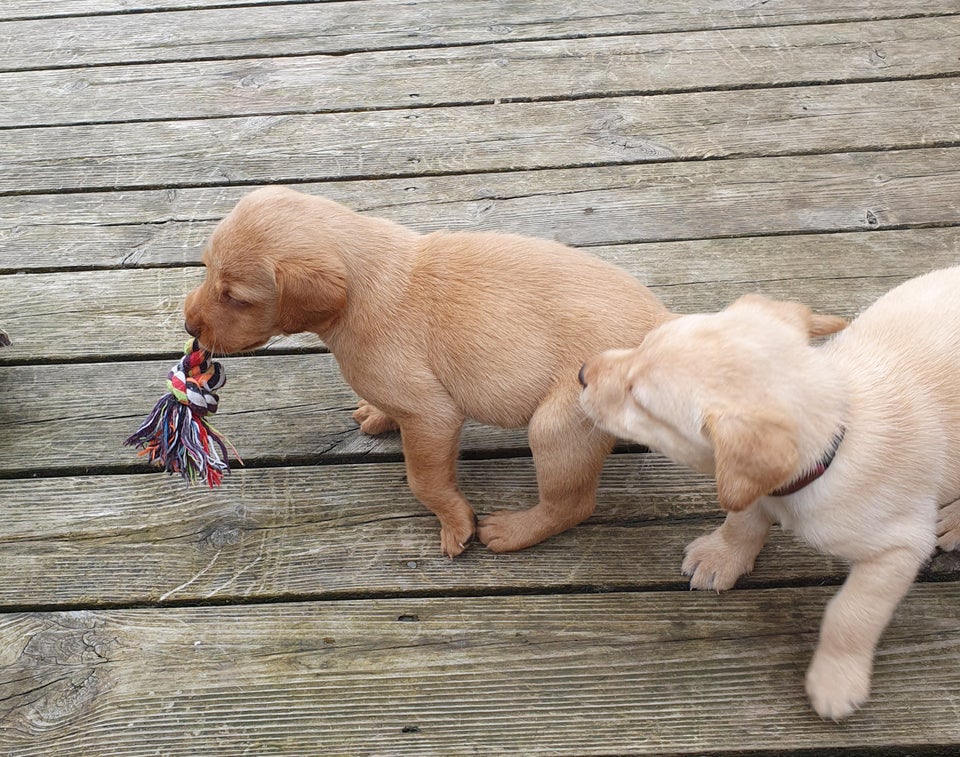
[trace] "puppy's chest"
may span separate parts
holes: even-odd
[[[857,519],[851,518],[828,500],[820,500],[805,493],[799,496],[775,497],[766,497],[761,500],[761,504],[772,519],[779,523],[782,529],[821,552],[845,559],[855,559],[858,551],[854,546],[857,542],[857,534],[863,524],[858,524]]]

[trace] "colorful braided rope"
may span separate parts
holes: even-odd
[[[229,472],[227,442],[209,423],[207,416],[216,412],[218,405],[218,397],[215,392],[225,385],[225,375],[221,364],[211,360],[209,354],[200,348],[197,340],[189,340],[186,345],[184,358],[172,368],[168,375],[167,386],[168,391],[157,403],[139,429],[123,443],[127,446],[140,447],[139,454],[170,473],[178,473],[189,482],[201,481],[212,487],[219,486],[225,474]],[[230,449],[239,458],[231,444]]]

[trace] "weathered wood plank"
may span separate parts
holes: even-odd
[[[59,0],[54,4],[46,0],[6,0],[0,9],[0,20],[23,20],[27,19],[123,13],[154,13],[175,10],[186,10],[213,7],[237,7],[266,4],[261,0]],[[302,4],[305,0],[268,0],[271,5],[289,4]],[[336,0],[306,0],[307,2],[333,2]]]
[[[850,317],[898,282],[933,269],[960,263],[960,227],[900,231],[702,240],[590,248],[593,253],[628,270],[651,288],[669,308],[682,312],[717,310],[746,291],[761,290],[772,296],[803,300],[816,309]],[[184,338],[181,308],[184,295],[203,279],[202,268],[161,268],[0,276],[0,322],[17,334],[16,347],[0,351],[0,362],[87,360],[139,356],[156,357],[175,353]],[[322,343],[312,334],[275,339],[269,349],[320,348]]]
[[[136,465],[135,452],[119,445],[135,430],[163,392],[166,374],[172,361],[159,362],[0,367],[0,385],[8,389],[0,395],[0,428],[6,452],[0,460],[0,471],[51,473],[57,470],[103,470],[120,465]],[[343,381],[331,354],[225,359],[229,384],[222,392],[222,407],[216,423],[249,462],[319,462],[326,459],[399,458],[399,437],[395,434],[374,438],[361,435],[351,417],[357,399]],[[465,433],[464,449],[525,449],[525,434],[472,425]]]
[[[715,31],[696,33],[622,36],[373,53],[330,57],[302,57],[120,66],[0,74],[0,127],[279,114],[417,107],[531,99],[644,94],[722,88],[941,76],[960,72],[960,16],[862,23]],[[493,113],[490,124],[466,122],[461,131],[464,136],[496,126],[498,132],[518,132],[511,113],[540,111],[503,107],[489,111],[455,111],[470,120],[472,114]],[[343,114],[321,122],[340,127],[346,135],[368,123],[383,129],[415,116]],[[865,109],[864,118],[879,107],[872,90],[851,91],[848,97]],[[399,132],[427,132],[426,121],[407,125]],[[371,141],[361,133],[344,151],[348,152]],[[843,90],[810,90],[809,97],[815,100]],[[703,108],[716,108],[715,96],[705,98]],[[946,90],[942,104],[948,106],[957,99]],[[791,93],[773,92],[765,97],[790,99]],[[830,113],[838,105],[825,103],[817,111]],[[780,109],[761,100],[756,110]],[[421,119],[442,118],[437,114],[420,113]],[[816,112],[802,113],[811,125]],[[206,124],[207,130],[216,131],[224,125]],[[726,93],[733,103],[742,95]],[[915,115],[907,124],[924,119]]]
[[[279,182],[518,170],[702,158],[763,156],[902,148],[960,142],[960,78],[731,92],[714,92],[546,103],[523,103],[391,112],[277,116],[20,129],[3,133],[8,153],[0,175],[0,193],[206,185],[229,183]],[[960,33],[956,57],[960,59]]]
[[[686,584],[679,571],[685,544],[720,524],[712,481],[689,474],[652,453],[611,456],[600,488],[597,514],[590,521],[532,549],[510,556],[496,556],[477,543],[453,563],[440,554],[438,520],[408,492],[402,462],[235,471],[220,491],[188,487],[164,475],[147,475],[0,481],[3,500],[18,503],[11,518],[0,525],[0,606],[27,607],[309,598],[419,593],[606,589],[669,589]],[[479,513],[533,506],[538,497],[531,459],[460,462],[463,491]],[[841,581],[847,568],[776,532],[744,586]],[[624,562],[624,554],[643,556]]]
[[[654,29],[674,29],[701,28],[706,23],[715,26],[798,24],[821,21],[864,20],[888,17],[908,17],[920,15],[940,15],[956,12],[960,7],[954,2],[939,0],[908,0],[899,3],[892,0],[869,0],[847,8],[839,8],[828,0],[808,0],[800,7],[763,4],[748,8],[736,0],[713,2],[708,10],[694,2],[677,2],[666,8],[651,2],[616,3],[606,0],[602,8],[608,15],[618,7],[628,14],[643,15],[643,20]],[[258,5],[266,4],[261,0],[60,0],[55,5],[46,0],[6,0],[0,9],[0,20],[35,18],[58,16],[161,11]],[[557,3],[546,6],[552,13],[531,13],[529,18],[519,15],[522,10],[508,5],[497,9],[501,16],[500,21],[526,26],[531,23],[542,23],[557,10]],[[396,3],[378,3],[368,0],[363,7],[365,13],[376,13],[374,6],[396,7]],[[301,5],[305,0],[268,0],[271,5]],[[462,23],[467,20],[463,16],[451,12],[450,19]],[[429,5],[432,0],[420,0],[419,5]],[[334,2],[334,0],[308,0],[312,2]],[[621,16],[616,19],[622,22],[631,16]],[[443,11],[441,6],[432,13]]]
[[[960,8],[956,0],[909,0],[899,4],[886,0],[858,4],[856,9],[842,10],[823,0],[792,8],[764,3],[746,7],[738,0],[712,4],[710,9],[690,0],[665,5],[655,1],[606,0],[601,4],[565,3],[560,6],[553,0],[533,0],[498,5],[493,15],[485,3],[450,4],[441,0],[422,0],[413,5],[403,0],[383,0],[379,2],[335,2],[249,6],[239,12],[234,7],[106,16],[37,19],[0,22],[0,70],[23,70],[120,63],[347,53],[381,49],[403,49],[538,39],[744,27],[956,13]]]
[[[721,522],[712,481],[674,465],[660,455],[617,454],[608,459],[598,493],[598,511],[585,523],[528,551],[497,557],[477,543],[453,563],[439,554],[437,519],[413,498],[406,485],[402,463],[236,470],[219,491],[191,488],[162,475],[28,479],[0,481],[0,496],[12,506],[0,524],[0,607],[23,607],[238,601],[458,592],[617,590],[666,590],[685,584],[679,570],[685,545]],[[479,513],[533,506],[538,497],[532,461],[528,458],[460,462],[460,487]],[[825,557],[776,530],[751,575],[740,580],[740,586],[768,586],[782,583],[839,582],[847,572],[845,564]],[[944,554],[927,569],[939,579],[960,577],[960,567]]]
[[[955,225],[960,214],[960,149],[935,148],[919,150],[655,164],[311,184],[300,185],[300,190],[325,195],[359,211],[388,218],[423,231],[449,229],[515,232],[586,246],[733,236],[874,230],[911,226]],[[173,264],[199,261],[201,247],[213,226],[250,187],[217,187],[188,189],[4,197],[0,227],[0,271],[134,265]]]
[[[887,747],[898,750],[955,744],[960,737],[955,705],[960,665],[960,584],[917,585],[898,611],[879,648],[872,699],[846,728],[818,720],[805,701],[802,683],[829,588],[736,591],[720,596],[684,592],[579,596],[413,599],[243,607],[14,614],[0,618],[6,744],[18,755],[137,755],[150,751],[171,755],[259,753],[306,754],[450,755],[484,753],[539,754],[697,754],[725,752],[729,749],[768,751],[774,738],[778,755],[813,749]]]

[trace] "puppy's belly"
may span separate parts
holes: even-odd
[[[529,349],[512,351],[508,358],[500,354],[485,354],[478,344],[475,349],[464,351],[474,358],[467,361],[460,356],[464,353],[435,355],[430,368],[449,396],[464,415],[483,424],[507,428],[517,428],[526,426],[543,401],[562,383],[563,371],[547,357]],[[576,400],[576,370],[570,368],[567,383],[571,385],[571,401]]]
[[[520,428],[527,425],[548,392],[525,385],[496,384],[488,381],[462,382],[456,385],[436,384],[410,384],[406,382],[371,380],[352,374],[347,378],[349,384],[357,394],[396,420],[433,413],[438,407],[453,405],[463,416],[487,425],[505,428]]]
[[[538,393],[525,386],[520,392],[517,387],[487,384],[481,384],[461,390],[449,391],[452,397],[464,415],[483,424],[505,428],[519,428],[527,425],[547,392]]]

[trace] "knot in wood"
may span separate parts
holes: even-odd
[[[200,532],[199,544],[201,548],[207,548],[222,549],[223,547],[236,545],[241,541],[243,528],[240,524],[234,521],[226,521],[209,525]]]
[[[29,618],[30,628],[24,628],[25,642],[17,658],[3,669],[7,683],[3,686],[2,698],[10,705],[5,719],[14,732],[34,735],[59,729],[82,716],[94,707],[98,698],[114,684],[106,664],[118,643],[116,638],[105,634],[96,614],[88,612],[53,613],[38,619],[35,615]]]

